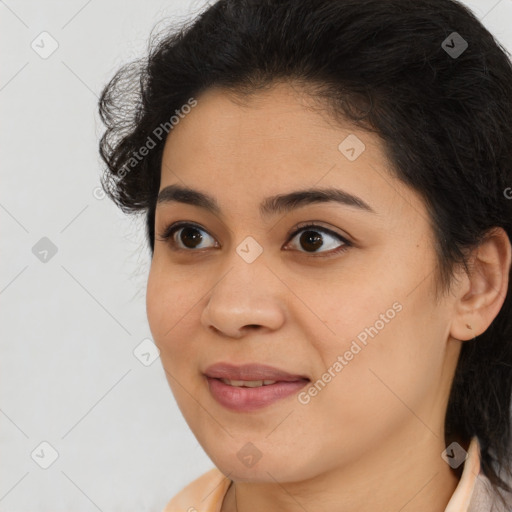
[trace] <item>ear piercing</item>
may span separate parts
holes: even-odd
[[[473,330],[471,325],[467,324],[465,324],[467,329]],[[475,334],[473,332],[473,340],[477,339],[476,338]]]

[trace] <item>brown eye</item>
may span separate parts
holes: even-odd
[[[203,237],[198,229],[193,227],[185,227],[180,229],[180,233],[181,232],[178,236],[179,240],[188,248],[196,248],[200,244],[203,239]]]
[[[208,248],[208,245],[200,245],[204,243],[208,244],[208,239],[212,240],[215,246],[215,239],[203,229],[198,226],[188,223],[178,223],[168,227],[161,236],[161,240],[169,242],[173,249],[180,250],[192,250]]]
[[[298,228],[291,236],[289,240],[293,241],[299,234],[298,241],[298,252],[323,255],[333,255],[348,249],[352,244],[339,234],[331,230],[315,224],[309,224]],[[205,249],[220,246],[213,237],[205,230],[197,225],[184,222],[169,225],[160,236],[161,241],[168,242],[172,249],[178,251],[182,251],[199,252],[198,249]],[[213,242],[213,246],[208,244],[208,237]]]
[[[352,245],[340,235],[331,230],[317,225],[310,224],[300,227],[290,237],[291,241],[299,235],[298,240],[295,246],[299,246],[299,252],[310,253],[337,253],[346,249]],[[321,251],[318,249],[327,249]]]
[[[320,248],[324,244],[322,236],[319,236],[318,232],[312,231],[304,231],[300,237],[300,242],[302,246],[309,252],[313,252]]]

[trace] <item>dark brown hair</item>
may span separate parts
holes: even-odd
[[[164,137],[155,137],[156,127],[169,127],[170,116],[208,87],[218,86],[242,94],[254,93],[278,80],[294,80],[330,106],[331,111],[382,137],[397,177],[421,194],[429,210],[437,244],[440,281],[447,290],[455,264],[466,265],[467,250],[476,247],[493,227],[503,227],[511,239],[512,203],[506,192],[512,184],[512,67],[508,53],[463,4],[450,0],[220,0],[206,9],[194,22],[166,35],[153,45],[147,58],[122,68],[103,91],[99,110],[107,129],[101,140],[101,154],[108,167],[101,181],[107,193],[126,212],[146,212],[148,244],[154,249],[154,219]],[[446,414],[446,440],[453,436],[466,440],[477,435],[482,449],[482,470],[495,486],[510,490],[504,477],[510,474],[510,406],[512,390],[512,279],[505,302],[489,329],[474,340],[463,343]],[[132,158],[151,139],[155,144],[144,158]]]

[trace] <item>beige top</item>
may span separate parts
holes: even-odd
[[[500,508],[493,494],[489,481],[481,471],[479,445],[476,437],[471,441],[461,478],[444,512],[492,512],[510,512],[512,507]],[[220,512],[224,497],[232,481],[223,475],[217,468],[213,468],[186,486],[168,503],[163,512]]]

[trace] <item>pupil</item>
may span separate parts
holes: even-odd
[[[195,247],[200,244],[202,240],[202,236],[200,232],[200,231],[195,228],[186,227],[188,228],[183,228],[181,234],[181,240],[184,244],[185,246],[189,247]],[[185,233],[187,233],[191,236],[189,236],[189,241],[191,240],[193,245],[189,246],[187,243],[186,237]],[[190,235],[191,231],[193,235]]]
[[[323,245],[322,237],[316,231],[304,231],[300,238],[301,243],[306,250],[311,250],[312,253]],[[195,228],[183,228],[181,234],[181,239],[185,246],[190,247],[195,247],[201,243],[202,237],[200,231]],[[187,244],[191,241],[191,245]],[[187,238],[189,239],[187,243]]]
[[[312,252],[317,249],[323,245],[322,237],[318,233],[314,231],[304,231],[300,238],[301,243],[307,250],[309,244],[311,249],[312,247]]]

